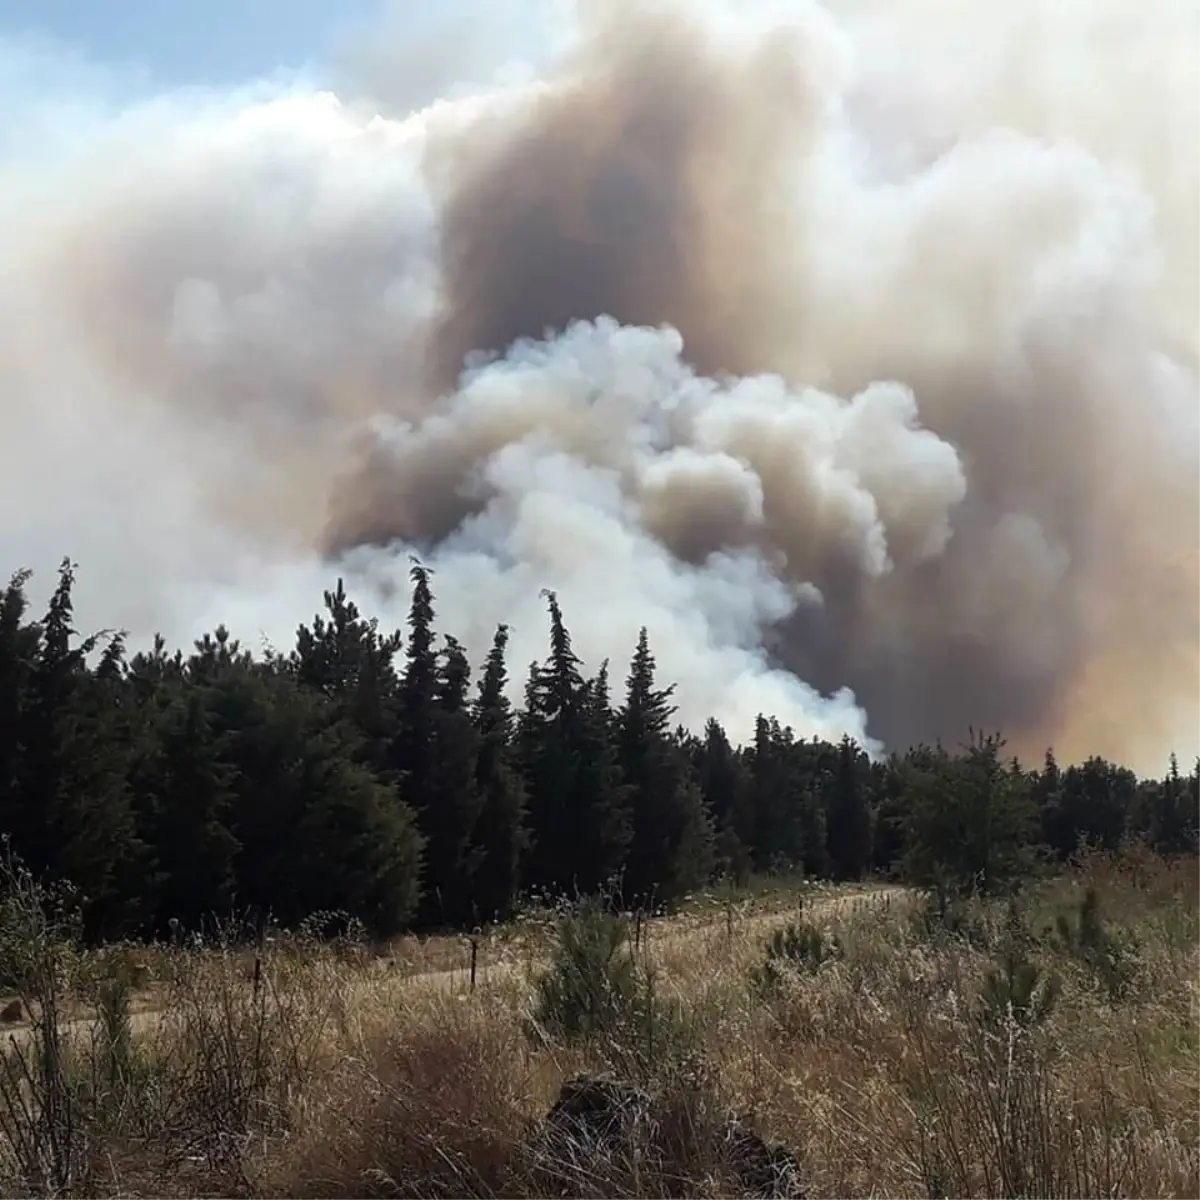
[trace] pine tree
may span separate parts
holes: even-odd
[[[828,850],[828,833],[825,803],[820,792],[813,784],[795,784],[792,789],[793,803],[795,807],[795,822],[800,850],[799,863],[806,875],[822,878],[828,877],[831,871]]]
[[[473,839],[483,802],[477,781],[479,736],[468,705],[470,670],[463,647],[452,637],[446,636],[446,646],[440,658],[430,731],[430,748],[422,826],[426,842],[426,883],[421,919],[428,924],[464,925],[478,919],[473,894],[474,876],[484,849]]]
[[[1084,824],[1084,829],[1092,839],[1098,841],[1106,850],[1117,851],[1124,841],[1128,830],[1128,820],[1134,808],[1137,780],[1132,770],[1099,758],[1091,758],[1084,764],[1084,773],[1086,778],[1085,791],[1088,796],[1087,819]]]
[[[893,755],[885,762],[872,765],[871,836],[872,840],[871,865],[876,872],[894,873],[903,861],[905,851],[904,832],[904,767],[899,755]]]
[[[24,802],[23,775],[25,709],[30,700],[29,687],[39,654],[40,632],[36,624],[25,620],[28,604],[25,589],[30,577],[29,571],[15,573],[0,598],[0,828],[14,838],[19,852],[26,855],[37,816]]]
[[[1187,781],[1187,792],[1186,809],[1190,823],[1190,844],[1194,853],[1200,853],[1200,755],[1195,760]]]
[[[692,741],[692,758],[701,792],[715,829],[715,850],[718,868],[741,884],[747,879],[752,865],[751,850],[754,840],[754,818],[750,790],[750,780],[743,757],[734,750],[723,727],[711,717],[707,722],[703,741]]]
[[[323,593],[327,618],[317,615],[310,626],[301,625],[297,630],[296,643],[288,664],[301,684],[315,689],[338,705],[340,711],[357,726],[364,739],[365,761],[379,772],[385,768],[387,761],[386,745],[396,726],[396,711],[399,683],[393,662],[403,645],[403,636],[398,630],[386,635],[380,633],[377,621],[363,619],[356,605],[348,599],[342,578],[338,578],[335,590]]]
[[[1076,847],[1078,836],[1073,817],[1065,803],[1063,777],[1052,748],[1046,750],[1042,771],[1037,773],[1033,781],[1033,793],[1038,810],[1041,833],[1047,847],[1061,859],[1068,857]]]
[[[232,912],[236,886],[236,864],[240,846],[228,826],[236,800],[233,768],[226,756],[228,737],[215,734],[204,691],[198,688],[185,689],[159,717],[154,757],[140,764],[137,774],[146,840],[154,848],[150,872],[155,884],[152,895],[152,920],[159,935],[166,933],[173,919],[189,930],[199,928],[206,920],[227,918]]]
[[[99,643],[98,636],[78,640],[73,624],[74,565],[64,560],[46,614],[38,626],[40,646],[27,678],[26,699],[17,722],[23,751],[19,769],[13,831],[22,856],[33,871],[73,881],[82,896],[85,931],[90,936],[118,936],[134,917],[136,880],[142,853],[127,781],[128,756],[107,686],[88,671],[86,659]]]
[[[434,648],[434,614],[429,570],[415,561],[410,571],[413,588],[408,624],[409,630],[405,669],[400,690],[399,762],[410,800],[420,812],[424,804],[422,796],[430,760],[431,729],[437,686],[437,658]]]
[[[998,892],[1032,866],[1037,833],[1037,813],[1028,776],[999,760],[1004,741],[997,736],[979,737],[956,759],[942,753],[910,774],[906,826],[906,876],[915,885],[934,888],[943,900],[975,891]]]
[[[628,789],[622,777],[616,744],[617,718],[611,706],[608,679],[608,664],[605,660],[595,677],[584,684],[581,700],[581,719],[578,725],[575,784],[575,809],[584,841],[579,858],[577,879],[580,889],[592,894],[616,879],[624,867],[632,834],[628,804]]]
[[[1146,781],[1147,812],[1143,821],[1146,838],[1155,849],[1164,854],[1196,853],[1198,815],[1189,782],[1181,775],[1177,757],[1173,752],[1170,757],[1168,773],[1162,780]]]
[[[474,900],[481,922],[502,920],[512,913],[520,888],[522,859],[528,847],[525,819],[526,798],[524,784],[515,762],[513,709],[506,695],[507,670],[505,657],[509,628],[502,624],[497,630],[480,682],[473,716],[479,740],[476,779],[481,808],[473,839],[478,859],[474,880]]]
[[[669,721],[675,710],[669,701],[674,687],[659,690],[655,686],[655,661],[649,647],[646,628],[641,629],[627,683],[626,701],[619,717],[619,760],[632,819],[630,844],[624,879],[626,897],[635,904],[671,903],[688,890],[706,881],[712,867],[712,831],[701,793],[676,742],[669,735]]]
[[[756,868],[760,870],[790,869],[803,864],[806,838],[804,815],[811,806],[807,776],[799,770],[800,763],[793,754],[794,740],[791,731],[782,729],[777,720],[760,715],[756,721],[754,743],[749,755],[752,801],[755,825],[753,853]]]
[[[577,883],[573,854],[583,827],[573,811],[577,747],[584,687],[579,658],[575,655],[554,594],[546,594],[551,618],[551,652],[546,664],[531,663],[518,732],[519,758],[528,798],[529,823],[532,839],[529,862],[529,881],[536,890],[554,893],[573,890]]]
[[[413,588],[409,612],[406,663],[398,694],[398,723],[392,743],[389,765],[399,782],[403,795],[415,814],[423,839],[429,839],[433,819],[431,815],[434,725],[438,683],[438,661],[434,646],[434,611],[429,569],[414,560],[409,573]],[[436,874],[443,861],[439,853],[436,865],[425,860],[421,888],[424,897],[442,896],[449,882]]]
[[[868,787],[866,759],[854,742],[846,735],[839,744],[836,764],[833,768],[827,812],[827,841],[830,864],[835,879],[861,879],[870,859],[871,849],[871,824],[867,793]]]
[[[240,845],[236,863],[237,902],[293,925],[317,911],[340,910],[360,919],[381,936],[397,931],[410,919],[417,901],[422,840],[412,813],[391,784],[383,782],[362,764],[361,737],[326,698],[299,685],[290,674],[233,657],[211,684],[214,734],[226,738],[236,794],[229,829]]]
[[[528,808],[532,845],[529,861],[529,880],[535,889],[560,894],[596,890],[622,863],[629,836],[612,738],[612,715],[608,705],[606,673],[602,670],[595,680],[585,683],[554,593],[546,593],[551,622],[550,654],[544,665],[532,664],[518,736],[520,762],[529,800]]]

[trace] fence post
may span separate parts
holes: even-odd
[[[261,910],[256,916],[256,948],[253,977],[253,1000],[258,1000],[262,983],[262,960],[265,942],[265,921]]]
[[[477,953],[478,949],[478,939],[472,936],[470,944],[470,992],[474,993],[476,985]]]

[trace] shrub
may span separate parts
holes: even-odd
[[[788,975],[814,973],[828,963],[844,958],[844,947],[836,934],[828,933],[806,922],[799,922],[775,929],[766,944],[764,961],[751,971],[751,983],[756,989],[770,991],[780,987]]]
[[[1011,1022],[1024,1029],[1040,1025],[1051,1015],[1060,991],[1060,982],[1056,976],[1044,972],[1030,957],[1032,939],[1015,901],[1010,901],[1003,939],[995,964],[987,970],[981,994],[982,1018],[986,1026],[1000,1026]]]
[[[1065,913],[1058,916],[1055,929],[1057,945],[1086,969],[1112,1002],[1122,999],[1129,994],[1135,978],[1137,966],[1137,947],[1131,935],[1122,931],[1114,931],[1106,927],[1100,908],[1098,893],[1094,887],[1088,887],[1079,903],[1075,920]]]
[[[24,1045],[12,1038],[10,1048],[0,1059],[0,1132],[8,1144],[11,1181],[24,1194],[65,1195],[79,1188],[85,1167],[86,1133],[77,1096],[77,1083],[63,1035],[61,1013],[65,982],[73,965],[72,950],[79,934],[79,912],[71,889],[43,887],[5,846],[0,854],[0,955],[6,983],[13,987],[31,1020],[30,1036]]]
[[[911,934],[919,942],[940,943],[959,942],[973,949],[985,950],[991,947],[993,938],[976,902],[966,899],[929,895],[914,909],[910,922]]]
[[[610,911],[598,898],[588,898],[559,920],[557,942],[549,968],[535,980],[534,1022],[545,1034],[566,1040],[577,1040],[612,1031],[629,1020],[641,1002],[644,989],[630,949],[628,920]]]
[[[609,909],[601,898],[589,897],[567,912],[558,922],[557,939],[549,968],[534,979],[533,1013],[526,1031],[540,1041],[591,1042],[614,1065],[625,1071],[645,1074],[685,1051],[689,1043],[688,1028],[681,1009],[664,1000],[657,992],[657,977],[652,968],[639,966],[631,952],[629,921]]]

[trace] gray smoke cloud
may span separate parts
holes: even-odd
[[[1200,27],[1187,0],[1135,11],[1129,0],[945,7],[921,1],[721,6],[582,2],[553,52],[516,67],[510,46],[438,33],[406,76],[404,51],[349,57],[337,93],[262,88],[115,105],[80,136],[72,114],[44,117],[52,151],[7,146],[0,162],[0,310],[6,438],[0,448],[0,550],[12,567],[76,556],[86,619],[186,638],[219,621],[284,642],[337,570],[356,581],[368,608],[400,620],[410,550],[433,564],[443,624],[480,654],[500,619],[513,625],[514,670],[545,651],[541,587],[556,587],[581,653],[622,666],[643,623],[690,724],[716,714],[744,737],[757,711],[774,712],[806,735],[855,735],[875,748],[964,735],[968,724],[1005,729],[1018,752],[1107,753],[1155,769],[1168,749],[1197,746],[1200,627],[1200,244]]]

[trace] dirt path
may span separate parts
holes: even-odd
[[[659,918],[647,922],[643,945],[650,953],[669,944],[674,951],[722,929],[728,919],[726,915],[715,912],[711,918],[688,923],[677,917]],[[803,913],[806,917],[827,920],[844,915],[858,906],[870,907],[882,905],[890,897],[903,895],[903,888],[884,885],[858,891],[804,897]],[[470,968],[466,964],[453,968],[415,968],[400,974],[387,973],[383,977],[397,987],[455,994],[468,991],[470,984]],[[773,907],[759,912],[742,913],[734,918],[733,932],[736,937],[755,937],[798,915],[799,905]],[[144,993],[136,998],[130,1016],[131,1034],[137,1038],[156,1029],[165,1015],[161,999],[151,994]],[[32,1026],[28,1020],[10,1023],[0,1033],[7,1044],[24,1048],[32,1039]],[[69,1036],[83,1034],[95,1027],[97,1017],[82,1016],[61,1022],[60,1029]],[[498,970],[511,969],[511,962],[480,961],[476,971],[476,987],[484,986]],[[539,965],[543,960],[538,956],[527,960],[522,967]]]
[[[845,915],[859,904],[866,908],[883,905],[889,899],[904,895],[904,889],[894,885],[881,885],[859,891],[823,896],[806,896],[803,911],[805,917],[828,920]],[[715,914],[712,918],[685,925],[673,917],[654,919],[648,922],[644,945],[651,952],[669,942],[675,950],[691,942],[699,942],[724,928],[727,917]],[[795,920],[799,914],[798,906],[779,907],[737,916],[733,928],[736,937],[756,937],[789,920]],[[404,985],[453,992],[469,988],[469,966],[447,969],[418,970],[405,978]],[[476,970],[476,986],[481,986],[500,964],[481,962]],[[535,958],[531,965],[541,965],[542,960]]]

